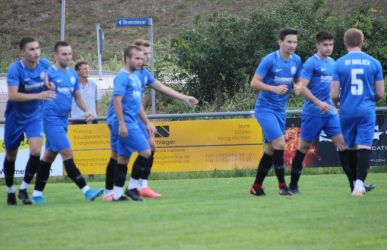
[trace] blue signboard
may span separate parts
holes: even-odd
[[[139,27],[148,26],[152,26],[152,18],[116,18],[115,21],[116,26],[119,27]]]

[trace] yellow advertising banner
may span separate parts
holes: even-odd
[[[212,171],[215,170],[229,170],[237,168],[256,168],[263,151],[262,136],[261,130],[255,119],[233,119],[231,120],[210,120],[176,121],[155,122],[157,133],[154,138],[157,146],[152,172],[158,172]],[[109,131],[105,123],[95,125],[70,125],[68,134],[74,150],[74,158],[77,165],[83,174],[104,174],[105,170],[110,154]],[[133,155],[129,164],[131,168],[136,155]]]

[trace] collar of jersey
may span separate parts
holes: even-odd
[[[276,53],[277,57],[284,61],[289,61],[291,58],[292,60],[293,55],[290,55],[288,59],[289,60],[286,60],[282,58],[279,52],[279,50],[277,50]]]

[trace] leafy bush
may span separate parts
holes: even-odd
[[[337,58],[346,53],[342,40],[344,31],[352,26],[364,30],[366,41],[364,50],[373,55],[381,61],[386,74],[387,68],[387,42],[385,38],[387,31],[387,21],[382,12],[365,6],[355,8],[353,12],[346,15],[335,12],[326,7],[324,0],[287,0],[280,3],[256,10],[247,17],[238,17],[227,14],[215,14],[208,20],[203,20],[198,16],[195,21],[195,28],[184,31],[172,40],[171,46],[174,54],[172,61],[185,72],[177,76],[186,83],[185,89],[192,95],[199,96],[204,103],[212,103],[219,110],[228,109],[232,106],[240,109],[240,104],[248,101],[244,99],[237,103],[235,97],[249,96],[242,91],[253,92],[244,86],[252,77],[259,62],[266,54],[277,49],[277,32],[283,27],[289,26],[298,29],[299,33],[297,54],[304,60],[315,53],[315,34],[322,30],[330,30],[335,36],[335,49],[333,57]],[[291,108],[301,108],[303,99],[298,97],[290,101]]]

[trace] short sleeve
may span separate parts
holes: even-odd
[[[20,73],[17,68],[17,63],[14,63],[10,65],[7,75],[7,82],[8,86],[19,86],[20,82]]]
[[[101,99],[100,92],[97,85],[98,84],[94,84],[95,88],[95,96],[97,101]]]
[[[332,80],[335,81],[339,81],[338,66],[338,61],[336,61],[333,67],[333,76]]]
[[[76,73],[72,74],[74,75],[75,79],[74,91],[80,91],[80,81],[78,75]]]
[[[307,60],[304,64],[302,69],[301,71],[301,75],[300,77],[306,80],[310,81],[313,75],[314,69],[314,64],[311,60]]]
[[[128,79],[126,75],[120,74],[119,75],[118,74],[114,80],[113,96],[124,96],[126,91],[126,86],[128,81],[126,80]]]
[[[295,80],[296,78],[300,78],[301,77],[302,67],[303,69],[302,65],[301,58],[297,56],[297,70],[295,75],[294,76]]]
[[[383,70],[380,62],[376,60],[376,64],[375,81],[379,81],[384,80],[383,74]]]
[[[272,68],[272,61],[269,56],[265,56],[260,63],[255,72],[255,73],[263,78],[265,78],[271,70]]]
[[[155,83],[156,79],[153,75],[152,73],[145,69],[144,70],[147,78],[147,82],[146,80],[145,85],[150,85],[154,83]]]

